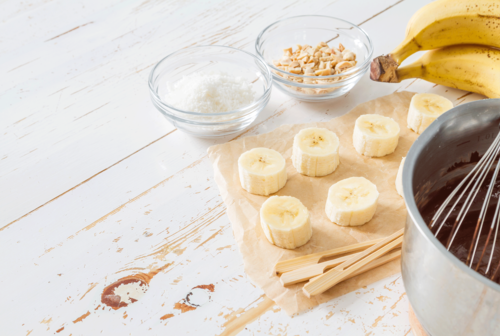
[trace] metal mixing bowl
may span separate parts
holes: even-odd
[[[411,305],[418,319],[428,334],[433,336],[450,335],[500,335],[500,285],[477,273],[468,267],[448,251],[434,236],[427,226],[418,210],[429,194],[447,182],[447,168],[459,161],[469,159],[470,153],[475,151],[484,154],[499,131],[500,115],[500,99],[488,99],[460,105],[440,116],[414,143],[408,154],[403,171],[403,188],[408,214],[402,254],[402,272],[405,288]]]

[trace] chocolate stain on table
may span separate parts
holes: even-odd
[[[166,268],[172,264],[169,263],[159,268],[152,270],[148,273],[139,273],[131,275],[124,277],[105,287],[102,293],[101,298],[101,302],[115,310],[126,307],[131,303],[137,302],[139,298],[134,298],[131,294],[129,297],[129,302],[125,302],[122,297],[114,291],[121,286],[126,285],[138,285],[143,292],[143,295],[149,288],[149,284],[153,277]]]
[[[214,293],[215,287],[212,283],[208,285],[200,285],[193,287],[189,293],[187,294],[185,298],[178,302],[174,304],[174,309],[179,310],[183,313],[196,309],[211,301],[211,297],[210,293]]]

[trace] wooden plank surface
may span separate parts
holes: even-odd
[[[278,19],[307,13],[337,16],[361,25],[373,39],[376,55],[388,52],[403,38],[406,23],[415,11],[429,1],[410,0],[264,1],[55,1],[45,0],[21,2],[10,0],[0,2],[0,119],[0,258],[2,295],[0,325],[5,335],[188,335],[411,335],[406,297],[400,276],[395,276],[327,303],[298,316],[288,317],[247,279],[206,153],[208,146],[230,140],[234,137],[212,140],[193,138],[177,130],[153,107],[148,94],[147,77],[153,65],[170,52],[193,45],[208,44],[230,45],[252,52],[255,38],[262,29]],[[329,120],[348,111],[359,103],[399,90],[441,93],[459,104],[480,97],[417,80],[396,84],[374,84],[366,75],[351,92],[333,102],[314,104],[295,101],[274,89],[268,105],[251,127],[242,136],[265,133],[282,124]],[[152,280],[146,296],[134,304],[116,311],[99,306],[103,288],[123,275],[163,268]],[[196,309],[186,310],[182,303],[193,287],[213,284],[213,292],[205,290],[206,302]]]

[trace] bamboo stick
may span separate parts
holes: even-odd
[[[343,263],[307,283],[303,288],[305,295],[309,297],[320,294],[342,281],[348,276],[352,274],[361,268],[394,248],[398,245],[402,243],[404,230],[403,228],[395,233],[357,255],[352,257]]]
[[[287,286],[308,280],[315,277],[322,275],[325,271],[335,267],[339,265],[348,260],[348,259],[360,254],[358,253],[338,258],[324,262],[314,265],[307,266],[299,269],[288,272],[283,273],[280,278],[280,282],[285,286]]]
[[[400,258],[401,254],[401,249],[399,249],[394,251],[380,257],[361,268],[355,272],[346,277],[343,281],[344,281],[373,269],[382,265],[398,258]],[[319,277],[320,276],[316,276],[316,277],[310,279],[310,282],[311,281]]]
[[[329,250],[299,257],[283,261],[278,262],[275,267],[276,274],[280,274],[302,268],[306,266],[318,264],[322,258],[324,259],[341,255],[346,254],[362,251],[384,240],[384,238],[378,239],[364,242]]]

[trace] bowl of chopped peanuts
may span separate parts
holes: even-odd
[[[343,95],[350,91],[367,72],[369,68],[373,52],[373,45],[371,40],[364,30],[352,23],[335,17],[316,15],[306,15],[287,18],[271,24],[260,33],[255,44],[256,53],[271,69],[274,85],[282,92],[299,100],[314,102],[327,101]]]

